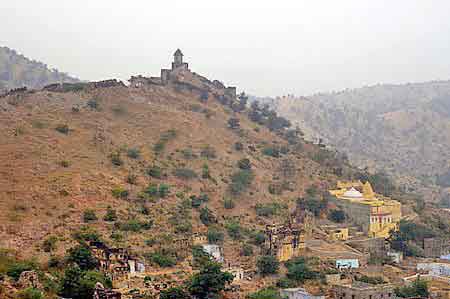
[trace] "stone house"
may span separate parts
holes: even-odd
[[[391,258],[393,263],[400,264],[402,260],[403,262],[403,254],[404,253],[400,252],[389,251],[388,253],[387,251],[387,256]]]
[[[218,246],[220,245],[212,244],[203,244],[202,247],[203,251],[207,253],[217,262],[222,263],[224,262],[223,251],[222,247]]]
[[[450,253],[450,244],[448,241],[441,238],[425,238],[423,241],[423,245],[424,253],[425,257],[434,258],[436,258]]]
[[[359,260],[357,259],[337,259],[336,262],[336,268],[339,269],[354,269],[359,268]]]
[[[134,258],[130,256],[129,252],[123,248],[110,248],[102,242],[90,242],[89,246],[94,256],[99,262],[99,269],[107,274],[114,280],[123,278],[130,274],[133,275],[137,272],[144,272],[145,268],[144,264],[138,261]]]
[[[351,284],[347,285],[335,285],[333,288],[334,299],[395,299],[396,297],[393,286],[389,284],[384,284],[374,285],[356,281]]]
[[[94,289],[93,299],[120,299],[122,298],[121,293],[113,290],[107,289],[101,284],[102,283],[97,282]]]
[[[280,291],[280,295],[282,298],[293,299],[325,299],[325,296],[321,295],[317,296],[309,293],[303,288],[289,288],[285,289],[281,289]]]
[[[341,281],[341,274],[337,273],[339,274],[326,274],[325,277],[326,282],[328,285],[332,285],[339,284]]]
[[[265,246],[268,250],[269,254],[274,256],[279,260],[277,261],[283,262],[295,257],[299,256],[305,248],[305,234],[304,230],[292,225],[266,225],[265,236],[266,234]]]
[[[192,241],[193,245],[200,245],[207,244],[208,240],[206,235],[201,233],[194,233],[192,236]]]
[[[418,263],[417,266],[417,270],[420,271],[427,272],[432,275],[439,276],[446,276],[446,277],[450,276],[450,264],[448,263]]]
[[[227,272],[233,275],[233,283],[236,283],[244,279],[244,273],[245,273],[243,268],[239,267],[228,267],[223,269],[224,272]]]

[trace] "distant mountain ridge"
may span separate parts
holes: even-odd
[[[0,47],[0,90],[6,90],[16,88],[26,87],[32,89],[39,89],[49,84],[65,82],[70,83],[80,82],[79,79],[72,77],[67,74],[54,69],[49,69],[46,64],[29,59],[26,57],[7,47]]]
[[[322,139],[327,145],[331,145],[347,153],[355,165],[389,173],[393,175],[407,186],[442,184],[442,178],[449,173],[450,165],[450,81],[434,81],[399,85],[379,85],[331,93],[317,94],[306,97],[281,97],[265,102],[276,109],[278,113],[300,126],[308,138],[315,140]]]

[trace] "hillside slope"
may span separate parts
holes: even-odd
[[[205,232],[207,228],[199,220],[200,208],[189,210],[189,217],[180,212],[186,199],[206,194],[208,199],[205,204],[218,222],[219,229],[225,231],[228,224],[238,222],[244,231],[263,230],[266,223],[284,222],[295,208],[297,198],[302,197],[306,189],[314,185],[319,192],[324,192],[337,178],[333,167],[339,166],[348,174],[346,163],[337,162],[330,152],[326,158],[315,159],[324,149],[302,141],[290,143],[265,127],[253,123],[242,113],[236,113],[210,95],[206,101],[187,88],[152,85],[144,88],[128,88],[124,86],[105,88],[87,88],[78,92],[59,92],[41,91],[30,93],[14,94],[0,99],[0,156],[0,248],[16,249],[23,256],[34,256],[46,260],[50,254],[42,251],[43,240],[54,235],[59,239],[57,252],[61,254],[75,244],[72,235],[83,227],[96,230],[103,239],[110,243],[132,248],[133,252],[142,253],[149,250],[146,240],[161,240],[195,232]],[[231,260],[240,252],[241,241],[226,237],[225,258]],[[254,179],[246,186],[237,162],[245,158],[249,159]],[[271,217],[256,216],[255,205],[274,204],[280,210]],[[137,232],[122,228],[131,221],[153,222],[152,229]],[[169,185],[169,193],[166,197],[147,196],[152,185]],[[117,210],[118,220],[115,224],[102,220],[109,209]],[[88,209],[93,211],[98,219],[84,223],[83,214]],[[232,117],[240,121],[240,129],[230,129],[228,120]],[[235,208],[224,208],[224,199],[232,199]],[[229,191],[234,181],[239,184],[233,187],[241,193]],[[119,241],[113,233],[122,234]],[[242,143],[242,149],[235,143]]]
[[[45,64],[29,59],[13,50],[6,47],[0,47],[0,91],[3,90],[25,87],[32,89],[39,89],[49,84],[56,83],[66,82],[70,83],[79,82],[79,80],[59,71],[54,69],[50,70]]]
[[[448,172],[450,165],[450,81],[441,81],[402,85],[380,85],[328,94],[320,94],[299,98],[286,97],[271,101],[277,112],[300,126],[310,138],[317,140],[321,137],[326,144],[332,145],[349,154],[350,160],[356,165],[392,174],[407,186],[414,188],[424,185],[433,185]]]

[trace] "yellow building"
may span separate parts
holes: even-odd
[[[396,230],[401,217],[401,203],[397,201],[381,195],[374,192],[369,182],[363,183],[359,180],[350,182],[337,182],[337,189],[328,191],[333,195],[333,200],[337,206],[341,208],[354,223],[358,225],[367,233],[369,237],[388,237],[391,230]]]
[[[329,233],[329,238],[334,241],[344,241],[348,240],[349,236],[349,232],[348,228],[336,228],[338,229],[331,230]]]

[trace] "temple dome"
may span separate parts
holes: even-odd
[[[343,195],[343,197],[352,198],[363,198],[363,196],[359,191],[352,187],[350,190],[346,191]]]

